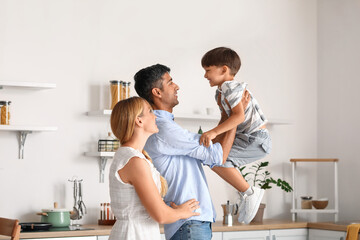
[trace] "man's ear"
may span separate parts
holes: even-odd
[[[152,90],[152,94],[156,97],[161,98],[161,92],[159,88],[153,88]]]

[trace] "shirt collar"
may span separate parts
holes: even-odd
[[[156,117],[161,118],[165,118],[169,119],[174,120],[174,115],[171,113],[167,111],[163,110],[154,110],[154,115],[155,113]]]

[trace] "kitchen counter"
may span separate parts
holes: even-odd
[[[294,222],[287,220],[277,220],[269,219],[264,221],[261,223],[252,223],[248,225],[235,222],[233,226],[229,227],[223,225],[221,221],[218,221],[213,224],[213,232],[245,231],[267,230],[280,229],[307,228],[340,231],[346,231],[347,225],[358,221],[349,222],[329,223],[322,222],[318,223],[298,222]],[[84,225],[81,227],[88,228],[93,228],[93,230],[69,231],[58,231],[28,232],[22,232],[20,235],[20,239],[39,238],[71,237],[90,236],[94,236],[109,235],[111,231],[112,226],[100,225]],[[0,239],[8,239],[8,237],[0,236]],[[163,233],[163,226],[160,227],[160,232]]]

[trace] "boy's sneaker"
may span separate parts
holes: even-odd
[[[243,201],[245,206],[243,207],[245,212],[243,222],[244,220],[245,224],[249,224],[255,216],[257,212],[264,194],[264,190],[256,187],[252,187],[253,193],[252,195],[246,196],[245,201]],[[240,210],[239,217],[239,221],[243,219],[240,219],[241,210],[241,208]]]
[[[243,193],[239,193],[240,197],[240,201],[238,211],[239,211],[238,220],[239,223],[242,223],[244,220],[246,212],[245,211],[245,197],[241,194]]]

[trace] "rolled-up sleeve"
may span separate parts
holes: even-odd
[[[211,167],[222,164],[223,156],[223,151],[221,145],[218,143],[212,144],[208,147],[199,144],[200,135],[198,134],[192,133],[182,128],[175,123],[170,124],[158,121],[157,123],[158,125],[162,124],[160,132],[152,136],[151,137],[148,142],[152,152],[156,155],[183,155],[191,157],[200,160],[202,164],[207,165]],[[151,142],[156,142],[156,144],[151,144]]]

